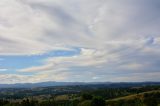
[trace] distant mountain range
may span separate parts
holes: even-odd
[[[0,88],[28,88],[43,87],[58,86],[71,86],[86,85],[98,85],[110,87],[125,87],[140,86],[155,85],[160,85],[160,82],[55,82],[49,81],[51,82],[47,82],[31,83],[24,83],[8,84],[0,84]]]
[[[0,84],[0,88],[29,88],[38,87],[42,87],[57,86],[66,86],[81,85],[96,84],[109,84],[109,82],[104,82],[106,83],[102,82],[60,82],[48,81],[50,82],[46,82],[32,83],[23,83],[9,84]]]

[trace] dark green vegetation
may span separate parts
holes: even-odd
[[[49,87],[28,88],[6,88],[0,89],[0,106],[160,106],[160,86],[158,85],[147,85],[121,86],[113,85],[113,87],[104,85],[100,85],[79,85],[69,86]]]

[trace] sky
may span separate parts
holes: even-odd
[[[49,81],[78,82],[131,82],[154,81],[160,81],[160,11],[160,0],[0,0],[0,84],[23,83],[32,83]]]

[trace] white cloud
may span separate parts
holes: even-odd
[[[126,69],[125,70],[127,69],[130,70],[139,70],[143,68],[144,67],[146,66],[144,64],[136,63],[130,63],[128,64],[124,64],[118,68]]]
[[[45,35],[45,30],[50,29],[56,29],[56,24],[49,16],[49,15],[41,11],[31,8],[29,5],[25,4],[24,3],[17,0],[2,0],[0,3],[1,7],[0,12],[0,32],[1,30],[0,39],[1,43],[0,50],[0,54],[3,55],[16,55],[14,54],[21,55],[26,55],[35,54],[44,53],[50,50],[55,49],[55,50],[60,49],[64,49],[66,48],[59,45],[55,44],[54,45],[54,46],[41,41]]]
[[[44,65],[31,67],[19,70],[21,72],[34,72],[36,77],[34,81],[41,81],[37,78],[43,74],[48,73],[45,77],[50,73],[58,74],[60,78],[59,72],[64,75],[66,79],[71,76],[77,75],[75,67],[81,69],[88,68],[94,73],[90,77],[91,79],[98,78],[97,74],[106,74],[110,72],[121,72],[122,69],[127,70],[143,71],[150,69],[155,69],[152,71],[157,71],[160,54],[159,31],[160,18],[159,9],[160,1],[143,0],[139,1],[139,0],[129,1],[121,0],[119,1],[109,0],[43,0],[0,0],[0,55],[36,55],[45,53],[56,50],[66,50],[74,48],[72,47],[80,48],[81,50],[80,54],[72,56],[51,57],[45,60]],[[87,69],[85,69],[84,74],[89,75]]]
[[[27,75],[13,74],[2,74],[0,75],[1,83],[2,84],[6,84],[21,83],[31,83],[45,81],[61,81],[65,80],[65,76],[67,76],[67,73],[63,73],[59,74],[61,73],[54,75],[53,73],[53,76],[50,72],[50,74],[46,74],[42,73],[44,74],[31,75]]]
[[[158,11],[155,11],[154,3],[149,5],[150,1],[148,0],[142,8],[138,1],[136,2],[127,2],[121,1],[117,2],[109,0],[106,1],[102,0],[99,1],[95,0],[83,0],[81,1],[77,0],[75,1],[71,0],[66,2],[65,0],[58,1],[58,0],[51,1],[51,0],[43,1],[45,0],[38,0],[34,1],[28,0],[24,1],[16,0],[2,0],[0,3],[1,7],[0,12],[0,24],[0,39],[1,43],[0,50],[1,55],[27,55],[43,53],[47,52],[52,50],[65,49],[72,47],[78,47],[98,49],[105,49],[106,51],[110,51],[110,49],[118,48],[125,45],[117,45],[116,42],[134,41],[150,34],[155,34],[152,36],[157,36],[158,28],[157,20],[159,23],[159,18],[157,17]],[[153,13],[147,13],[146,10],[153,11]],[[141,14],[146,12],[145,17]],[[157,18],[150,22],[149,21],[153,18]],[[114,42],[116,43],[111,44],[107,44],[110,42]],[[137,41],[137,45],[140,43]],[[141,5],[144,0],[142,0]],[[134,18],[136,19],[134,23]],[[148,25],[144,24],[148,23]],[[136,7],[133,6],[136,5]]]
[[[116,81],[131,82],[135,82],[150,81],[158,81],[159,79],[160,72],[149,72],[147,73],[133,73],[126,76],[125,75],[123,76],[118,77],[114,79],[115,83]]]
[[[52,69],[54,65],[52,64],[47,64],[47,65],[36,67],[32,67],[20,70],[20,72],[38,72],[47,70],[51,70]]]
[[[8,70],[9,69],[1,68],[0,67],[0,72],[3,72]]]
[[[45,71],[54,71],[52,72],[59,70],[57,71],[64,70],[71,70],[68,68],[75,67],[80,67],[91,66],[95,66],[99,64],[102,64],[106,62],[106,59],[103,57],[105,56],[103,52],[101,52],[94,50],[90,49],[86,49],[82,48],[80,54],[81,55],[77,55],[69,57],[63,57],[65,56],[59,57],[55,57],[49,58],[47,59],[45,64],[41,66],[33,67],[20,70],[18,71],[23,72],[44,72],[45,74]]]

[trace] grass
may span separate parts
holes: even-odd
[[[160,90],[152,90],[154,91],[150,91],[137,94],[130,95],[126,96],[113,99],[107,100],[106,101],[106,102],[111,101],[125,100],[133,99],[136,98],[143,99],[144,95],[144,94],[149,93],[147,94],[152,93],[160,92]]]

